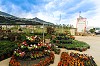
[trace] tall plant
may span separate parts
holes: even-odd
[[[47,27],[47,33],[49,34],[53,34],[55,32],[55,28],[53,27],[49,27],[51,26]]]

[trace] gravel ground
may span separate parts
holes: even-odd
[[[89,44],[90,45],[90,49],[89,49],[86,51],[82,52],[71,50],[61,49],[61,52],[66,52],[64,51],[69,52],[73,52],[84,53],[94,57],[94,59],[98,66],[100,66],[100,36],[74,36],[76,37],[76,41],[77,40],[83,41]],[[55,57],[54,64],[49,65],[51,66],[57,66],[58,62],[59,62],[61,53],[60,54],[60,55],[55,54]],[[9,64],[10,58],[5,60],[4,60],[0,62],[0,66],[9,66]]]

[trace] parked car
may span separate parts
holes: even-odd
[[[95,34],[100,34],[100,28],[94,28],[95,30]]]

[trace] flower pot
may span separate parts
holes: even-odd
[[[4,55],[2,55],[1,58],[1,60],[4,60]]]
[[[7,54],[8,58],[11,57],[11,54],[9,53]]]

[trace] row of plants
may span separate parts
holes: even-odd
[[[56,48],[56,46],[52,44],[51,49],[51,51],[54,51],[54,53],[59,55],[61,51],[60,49]]]
[[[75,37],[70,35],[71,36],[69,36],[65,34],[58,34],[60,35],[55,38],[51,40],[51,43],[53,43],[59,47],[60,48],[65,48],[69,50],[73,50],[82,51],[80,52],[85,51],[91,47],[86,43],[81,41],[75,40]]]
[[[13,53],[14,49],[17,48],[17,44],[15,42],[7,41],[0,41],[0,61],[10,57]]]
[[[57,36],[56,39],[59,40],[67,40],[71,38],[68,36]]]
[[[53,43],[64,44],[72,44],[72,39],[66,40],[58,40],[54,39],[56,40],[52,40]]]
[[[58,66],[97,66],[97,65],[93,59],[93,57],[91,56],[86,55],[88,54],[82,54],[70,52],[72,53],[68,54],[67,52],[62,52],[59,63],[58,62]]]
[[[31,35],[35,36],[36,35],[42,37],[43,33],[16,33],[12,32],[6,33],[2,32],[0,35],[0,40],[5,40],[14,41],[18,40],[16,41],[22,41],[26,39],[26,36],[33,36]],[[47,33],[44,33],[44,35],[47,35]]]
[[[72,44],[73,40],[74,39],[76,39],[71,36],[67,36],[62,34],[61,36],[57,36],[56,38],[51,41],[52,43],[63,44]]]
[[[65,48],[69,50],[76,50],[82,52],[83,51],[87,51],[85,50],[90,49],[90,46],[86,43],[81,41],[75,40],[74,40],[72,44],[55,44],[60,48]]]
[[[50,51],[49,50],[39,51],[33,51],[27,52],[29,51],[24,52],[26,51],[16,50],[18,51],[14,51],[14,56],[21,60],[36,59],[38,59],[43,57],[48,56],[50,55]],[[30,55],[30,53],[31,53],[31,54]]]

